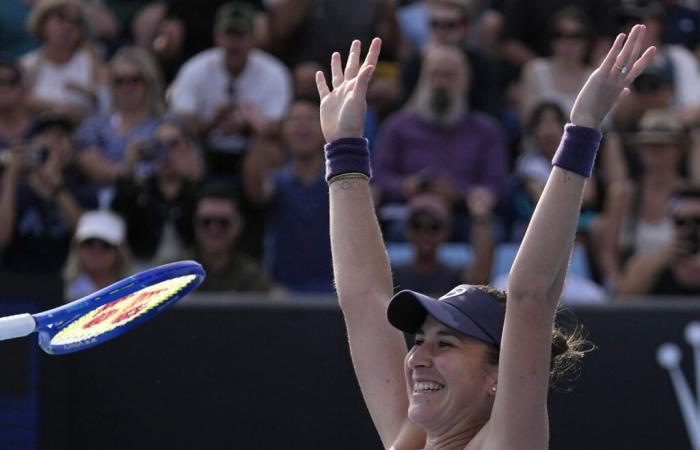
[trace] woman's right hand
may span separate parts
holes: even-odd
[[[375,38],[372,42],[364,62],[360,67],[359,62],[361,45],[359,40],[353,40],[344,73],[342,68],[340,54],[336,52],[332,55],[331,61],[332,83],[332,92],[328,87],[324,74],[320,70],[316,74],[316,81],[321,103],[320,107],[321,125],[326,142],[332,142],[342,138],[355,138],[362,137],[366,111],[366,93],[369,82],[377,62],[381,46],[380,38]]]

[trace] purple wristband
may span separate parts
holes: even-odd
[[[361,173],[371,179],[371,171],[368,146],[368,141],[364,138],[341,138],[325,145],[326,171],[326,182],[336,176],[347,173]]]
[[[601,132],[597,129],[567,124],[559,147],[552,160],[552,164],[561,168],[581,175],[587,178],[591,176],[596,156],[602,136]]]

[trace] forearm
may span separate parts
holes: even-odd
[[[663,251],[656,254],[646,255],[635,255],[629,260],[615,286],[614,295],[619,296],[648,295],[651,291],[656,280],[661,271],[670,264],[667,252]]]
[[[59,209],[61,216],[71,232],[75,231],[78,222],[83,212],[82,208],[68,190],[60,187],[54,195],[55,202]]]
[[[16,187],[18,175],[8,168],[3,176],[0,194],[0,246],[3,246],[10,241],[14,231],[16,210]]]
[[[98,154],[96,150],[85,150],[79,157],[79,162],[81,169],[86,176],[96,183],[111,184],[118,178],[122,170],[121,165],[107,160]]]
[[[471,221],[470,234],[474,257],[472,266],[465,272],[465,281],[470,284],[485,284],[489,282],[494,249],[493,236],[490,217],[473,217]]]
[[[259,153],[262,149],[250,147],[243,166],[243,186],[247,197],[252,201],[256,203],[261,203],[265,201],[269,198],[270,189],[270,185],[267,179],[267,171],[266,158]]]
[[[369,184],[366,180],[351,179],[333,182],[330,186],[330,223],[332,256],[336,288],[342,306],[356,299],[371,295],[388,300],[393,292],[392,280],[389,262],[375,214]],[[382,310],[387,306],[383,303]]]

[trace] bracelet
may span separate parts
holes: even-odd
[[[596,156],[602,136],[599,130],[591,128],[567,124],[559,147],[552,160],[552,164],[561,168],[578,174],[584,177],[590,177],[592,172]]]
[[[362,173],[353,172],[350,172],[338,175],[337,175],[329,179],[327,182],[329,185],[337,181],[355,179],[359,179],[369,181],[369,177]]]
[[[349,173],[365,175],[369,180],[371,177],[371,170],[369,157],[368,142],[365,138],[342,138],[325,145],[326,173],[326,182],[340,175]]]

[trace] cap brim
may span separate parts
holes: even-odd
[[[488,343],[499,345],[483,331],[470,317],[448,302],[436,299],[420,293],[408,290],[403,290],[396,294],[391,300],[387,309],[387,318],[394,327],[402,331],[413,334],[417,332],[423,324],[428,313],[444,325],[461,333]]]

